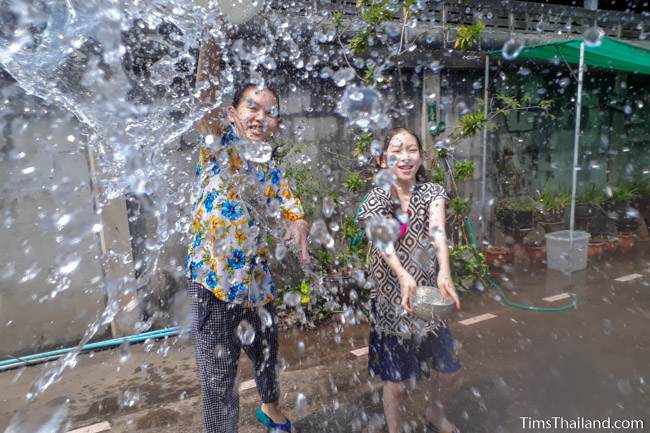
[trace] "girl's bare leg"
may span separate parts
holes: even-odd
[[[389,433],[399,433],[401,422],[401,405],[403,396],[404,388],[403,384],[387,381],[383,381],[383,400],[384,412]]]
[[[458,380],[458,373],[444,374],[438,373],[436,383],[434,386],[434,394],[432,397],[432,402],[427,408],[425,415],[427,421],[437,426],[441,432],[452,432],[456,428],[454,423],[447,419],[445,415],[445,406],[457,386]]]

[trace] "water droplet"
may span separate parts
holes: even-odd
[[[561,88],[565,88],[570,84],[571,80],[567,77],[566,77],[559,80],[558,83]]]
[[[355,72],[353,68],[348,67],[340,69],[333,74],[332,78],[337,86],[342,87],[346,86],[348,82],[352,81],[355,77]]]
[[[601,45],[604,34],[603,30],[597,26],[593,26],[585,30],[583,35],[584,41],[586,46],[591,47],[597,47]]]
[[[396,176],[391,170],[387,169],[382,169],[377,173],[373,179],[373,185],[377,186],[387,192],[389,192],[396,180]]]
[[[81,259],[81,257],[77,256],[73,256],[68,262],[59,267],[58,272],[62,275],[67,275],[71,274],[74,270],[76,270],[80,263]]]
[[[270,313],[264,306],[258,308],[258,314],[261,320],[262,326],[264,328],[272,328],[273,324],[273,319]]]
[[[313,223],[310,229],[310,237],[313,242],[317,243],[330,250],[334,248],[335,242],[333,238],[330,234],[328,230],[327,226],[324,220],[320,219]]]
[[[255,338],[255,331],[252,325],[246,320],[242,320],[237,327],[236,334],[240,340],[243,345],[251,345]]]
[[[22,174],[30,174],[34,172],[35,171],[35,167],[34,166],[30,166],[23,169],[21,171]]]
[[[142,396],[140,391],[136,389],[127,389],[119,396],[118,403],[120,407],[125,408],[130,408],[135,406],[142,400]]]
[[[276,245],[275,250],[275,257],[280,263],[285,258],[287,251],[287,247],[281,242],[280,242]]]
[[[512,38],[504,43],[502,50],[502,56],[507,60],[513,60],[517,58],[525,47],[525,43],[523,39],[516,39]]]
[[[381,108],[382,108],[382,98],[378,91],[370,87],[349,86],[344,92],[337,105],[337,112],[351,123],[363,129],[367,129],[372,125],[380,125],[383,120]]]
[[[294,410],[295,415],[300,418],[305,416],[307,411],[308,403],[306,398],[304,394],[300,393],[298,393],[296,397],[295,405]]]
[[[256,141],[246,140],[241,139],[237,143],[240,150],[240,155],[247,160],[259,163],[267,163],[271,158],[273,149],[268,143]]]
[[[394,241],[400,236],[401,224],[393,218],[381,217],[370,217],[366,222],[365,227],[367,237],[372,243],[374,247],[381,251],[389,251],[393,246]]]
[[[119,356],[119,363],[123,365],[124,364],[128,361],[131,355],[129,342],[126,340],[120,345]]]
[[[53,401],[46,403],[44,407],[39,407],[37,411],[32,407],[28,406],[16,413],[12,418],[7,428],[3,433],[59,433],[67,430],[67,426],[64,422],[68,414],[69,399],[56,398]]]
[[[322,211],[323,215],[325,218],[329,218],[333,215],[335,208],[335,204],[332,198],[328,196],[323,197]]]
[[[436,60],[432,62],[427,66],[433,71],[431,72],[436,73],[440,71],[443,67],[440,62],[441,61]]]

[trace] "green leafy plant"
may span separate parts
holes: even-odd
[[[351,193],[356,193],[360,191],[364,187],[365,183],[361,177],[358,173],[351,173],[343,182],[344,188]]]
[[[367,132],[359,136],[355,142],[353,152],[353,157],[358,157],[369,151],[370,145],[372,142],[374,137],[372,132]]]
[[[566,191],[559,191],[555,192],[546,186],[542,191],[538,192],[537,200],[543,211],[552,213],[564,210],[571,205],[571,194]]]
[[[593,206],[600,207],[607,201],[608,197],[603,187],[598,187],[594,184],[590,189],[581,194],[576,198],[576,202],[581,205],[589,206]]]
[[[483,253],[474,249],[470,244],[460,244],[452,247],[449,251],[450,262],[452,270],[452,278],[456,287],[460,291],[467,291],[471,290],[473,285],[484,276],[488,274],[489,270],[486,259]]]
[[[363,81],[365,85],[370,86],[374,84],[375,80],[375,72],[376,68],[373,66],[367,66],[362,77],[362,81]]]
[[[454,44],[454,49],[466,50],[470,50],[474,46],[478,46],[480,42],[480,35],[482,31],[487,27],[482,21],[478,21],[470,26],[463,25],[458,28],[458,36]]]
[[[517,197],[511,197],[502,199],[497,202],[497,210],[502,209],[507,209],[517,211],[531,211],[536,208],[536,204],[534,200],[530,197],[526,196],[521,196]]]
[[[431,177],[432,181],[439,184],[445,184],[446,174],[445,170],[442,167],[438,166],[433,169]]]
[[[467,114],[459,119],[459,124],[454,130],[454,135],[461,137],[467,137],[473,135],[482,130],[487,121],[484,111],[478,111],[476,112]]]
[[[461,181],[467,181],[471,179],[473,174],[475,170],[475,165],[473,161],[469,160],[461,160],[455,162],[454,168],[455,176],[456,180]]]
[[[470,208],[469,200],[458,197],[454,197],[449,201],[448,206],[450,214],[456,217],[463,217],[469,212]]]
[[[616,203],[623,203],[628,204],[636,200],[639,196],[639,191],[638,187],[635,183],[629,182],[618,182],[612,189],[612,201]]]

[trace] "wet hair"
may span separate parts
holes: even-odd
[[[257,84],[251,83],[253,82],[249,82],[237,88],[234,94],[232,101],[232,107],[238,108],[244,96],[248,90],[258,88]],[[268,86],[264,86],[263,89],[270,91],[276,99],[276,105],[278,116],[280,112],[280,99],[277,92],[274,88]]]
[[[391,141],[396,135],[402,132],[405,132],[413,136],[415,139],[421,156],[424,156],[424,151],[420,140],[418,136],[415,132],[410,129],[406,127],[399,127],[390,129],[387,133],[385,137],[384,142],[380,156],[379,155],[380,161],[384,158]],[[428,182],[428,177],[426,171],[423,164],[421,164],[416,174],[416,182]]]

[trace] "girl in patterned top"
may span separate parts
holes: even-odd
[[[436,321],[426,323],[413,316],[412,302],[414,298],[416,286],[437,286],[445,297],[452,298],[459,309],[460,303],[451,276],[445,228],[445,202],[448,198],[442,185],[426,182],[422,147],[416,134],[406,128],[396,128],[388,131],[378,163],[381,168],[391,171],[396,181],[389,187],[375,187],[367,195],[357,216],[365,225],[386,223],[391,217],[404,221],[399,239],[386,248],[379,244],[372,246],[370,275],[373,285],[371,292],[372,308],[369,344],[369,371],[372,376],[379,376],[383,382],[383,404],[389,433],[398,433],[400,429],[400,408],[403,397],[405,381],[421,379],[422,374],[432,370],[442,373],[448,373],[445,382],[449,382],[452,374],[460,368],[452,335],[445,323]],[[442,402],[427,409],[426,417],[432,431],[457,431],[456,427],[444,417]],[[435,248],[435,255],[428,254],[430,243]]]

